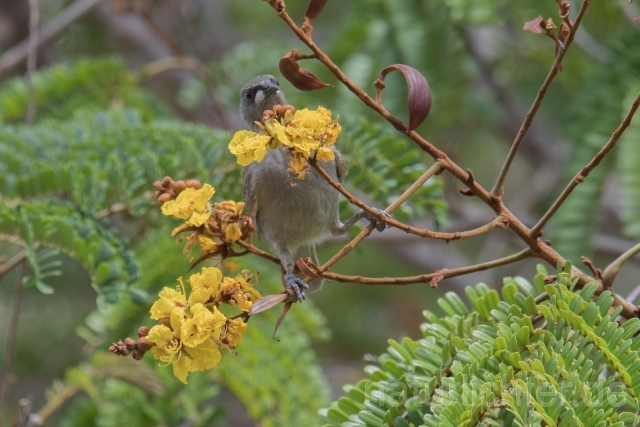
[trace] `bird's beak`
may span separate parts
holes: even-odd
[[[279,86],[273,84],[269,84],[263,91],[263,97],[266,98],[272,94],[277,92],[280,89]]]

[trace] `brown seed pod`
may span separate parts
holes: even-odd
[[[280,59],[279,66],[280,71],[285,78],[296,88],[303,91],[310,91],[322,89],[330,85],[323,82],[310,71],[305,69],[301,68],[295,58],[296,51],[294,50],[289,52]]]

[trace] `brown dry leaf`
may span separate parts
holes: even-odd
[[[279,66],[280,71],[285,78],[296,88],[303,91],[309,91],[318,90],[330,85],[323,82],[314,75],[311,71],[301,68],[295,58],[295,51],[290,51],[280,59]]]

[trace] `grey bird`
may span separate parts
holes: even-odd
[[[308,289],[308,284],[294,275],[295,260],[301,257],[309,257],[317,263],[315,245],[329,236],[337,236],[345,234],[361,217],[373,222],[375,218],[363,210],[357,213],[344,224],[339,220],[339,192],[334,188],[314,169],[310,168],[304,180],[298,180],[289,173],[288,166],[288,155],[283,146],[275,150],[269,150],[261,162],[254,162],[245,167],[243,179],[243,196],[248,213],[253,221],[258,237],[266,240],[279,257],[283,268],[286,287],[292,289],[295,294],[295,301],[301,301],[305,298],[302,289]],[[264,110],[269,110],[275,105],[287,104],[284,94],[277,79],[270,75],[261,75],[250,80],[242,89],[240,96],[240,111],[243,119],[253,131],[261,131],[255,122],[261,122]],[[345,161],[338,151],[334,149],[335,161],[318,163],[335,181],[342,183],[347,173],[347,167]],[[384,230],[386,224],[378,223],[376,227],[379,231]],[[318,290],[322,283],[319,279],[313,279],[317,284]],[[294,178],[296,185],[291,185]]]

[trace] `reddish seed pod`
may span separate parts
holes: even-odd
[[[314,75],[311,71],[301,68],[295,58],[295,51],[290,51],[285,56],[280,59],[279,66],[280,71],[285,78],[296,88],[303,91],[309,91],[318,90],[329,86],[329,84],[323,82]]]
[[[139,338],[147,336],[150,330],[150,328],[146,326],[140,326],[137,332]]]

